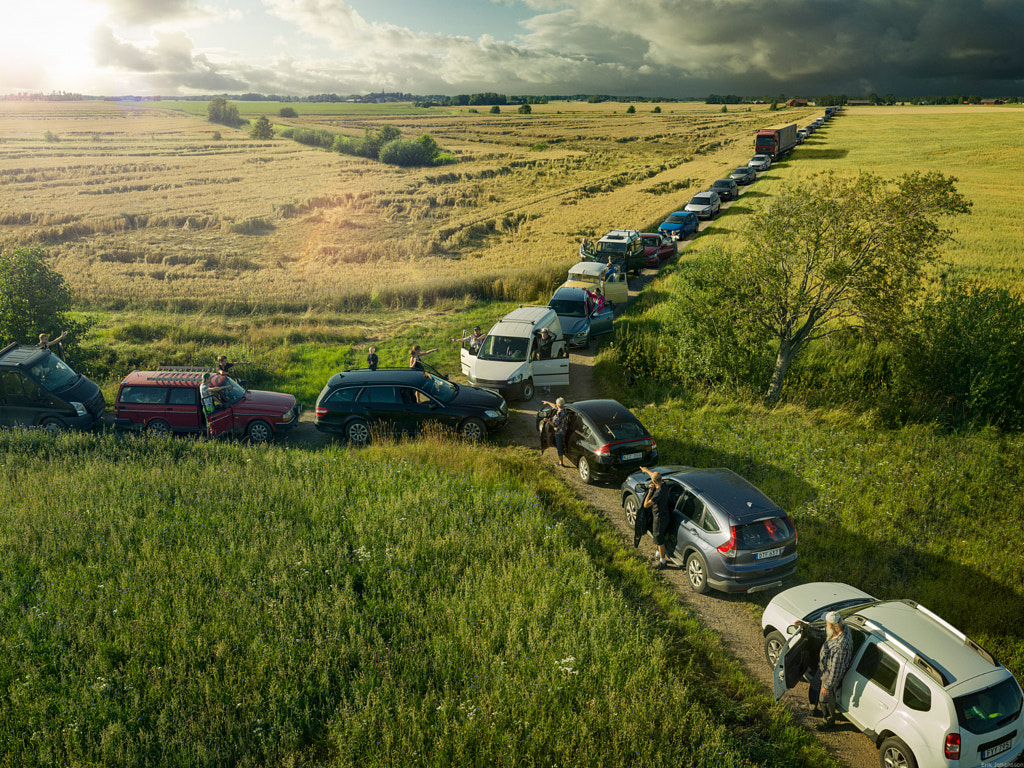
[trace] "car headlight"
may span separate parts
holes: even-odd
[[[581,342],[586,341],[589,336],[589,328],[588,328],[578,333],[573,337],[575,342]]]
[[[523,376],[522,372],[520,372],[515,374],[508,378],[506,383],[509,385],[513,385],[518,383],[522,380]]]
[[[83,403],[77,402],[71,402],[70,405],[75,408],[77,416],[83,416],[87,415],[87,410]]]
[[[487,410],[484,414],[486,418],[491,419],[499,419],[503,416],[499,411],[493,410]]]

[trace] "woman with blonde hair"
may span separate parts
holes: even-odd
[[[422,362],[422,358],[434,352],[438,351],[438,348],[434,348],[426,351],[421,351],[421,345],[415,344],[410,350],[410,356],[409,367],[410,369],[423,371],[424,369]]]

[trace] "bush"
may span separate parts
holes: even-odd
[[[530,105],[525,103],[520,105],[517,111],[519,115],[520,114],[527,115],[532,113],[532,109]]]
[[[897,397],[908,411],[923,404],[932,411],[931,416],[954,426],[989,424],[1012,430],[1024,429],[1024,301],[1002,288],[987,288],[976,285],[955,284],[944,288],[941,294],[923,303],[914,315],[900,342],[900,363]]]
[[[492,106],[490,110],[490,114],[500,114],[501,111],[499,105],[496,104]]]
[[[252,126],[249,132],[249,137],[258,140],[268,140],[274,138],[274,131],[273,127],[266,116],[260,116]]]
[[[419,141],[399,139],[388,143],[381,148],[379,154],[379,160],[385,163],[405,167],[427,166],[431,164],[431,154],[426,146]]]
[[[281,107],[278,113],[278,117],[291,118],[296,118],[298,115],[295,109],[291,107]]]

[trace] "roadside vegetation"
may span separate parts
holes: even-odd
[[[20,433],[0,439],[0,484],[9,504],[0,531],[0,685],[0,753],[10,765],[350,765],[354,766],[569,765],[803,766],[832,764],[826,753],[730,661],[724,649],[620,543],[613,531],[551,474],[539,473],[528,451],[468,450],[440,438],[356,451],[335,447],[319,452],[179,440]]]

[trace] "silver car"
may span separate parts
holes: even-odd
[[[754,168],[755,171],[760,172],[767,171],[771,166],[772,162],[770,156],[763,154],[755,154],[748,163],[748,167]]]
[[[721,206],[721,200],[717,192],[711,190],[707,190],[692,197],[683,210],[693,212],[701,219],[712,219],[720,212]]]

